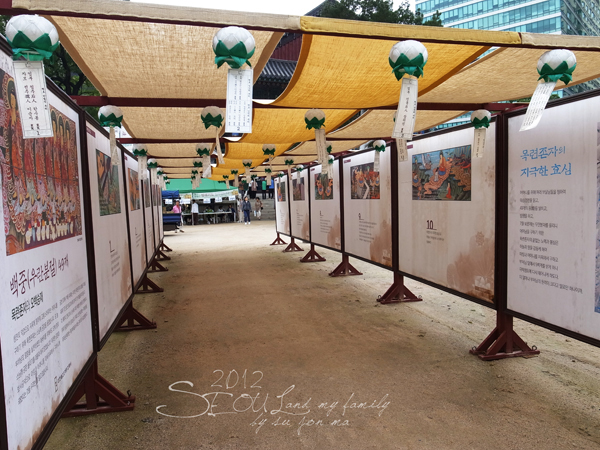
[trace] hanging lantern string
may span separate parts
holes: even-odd
[[[314,129],[315,131],[315,139],[317,154],[317,159],[320,164],[324,164],[327,159],[327,145],[325,137],[325,113],[319,109],[310,109],[305,114],[305,122],[307,130]]]
[[[238,188],[238,171],[237,169],[233,169],[232,168],[231,173],[234,177],[233,182],[234,180],[234,187]]]
[[[138,172],[142,181],[147,179],[147,148],[143,145],[134,146],[133,153],[138,159]]]

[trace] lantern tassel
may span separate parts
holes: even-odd
[[[141,180],[146,180],[147,178],[147,156],[138,156],[138,172],[139,170]]]
[[[218,160],[219,164],[224,164],[224,160],[220,144],[219,139],[219,132],[220,128],[216,127],[216,147]]]
[[[481,158],[483,155],[485,146],[486,134],[487,129],[485,128],[474,129],[473,153],[476,158]]]
[[[212,168],[210,164],[210,162],[206,168],[204,168],[203,174],[203,178],[208,178],[211,176]]]
[[[234,181],[234,187],[236,188],[240,187],[238,185],[238,175],[236,174],[234,174],[234,178],[233,183]]]
[[[116,142],[116,135],[115,130],[113,126],[111,126],[110,129],[110,140],[111,158],[111,162],[112,166],[115,166],[120,165],[119,156],[118,150]]]
[[[315,129],[315,138],[317,150],[318,159],[319,163],[324,164],[326,161],[327,155],[327,148],[325,136],[325,127],[321,128]]]
[[[157,184],[157,170],[156,168],[152,168],[150,169],[151,177],[151,184],[153,185]]]
[[[374,169],[373,167],[374,172],[379,172],[380,170],[380,152],[376,150],[375,152],[374,159]]]
[[[266,178],[267,185],[270,186],[272,180],[271,173],[267,173]]]
[[[226,181],[225,179],[226,185],[227,190],[231,189],[230,188],[229,181],[228,178]]]
[[[209,177],[211,171],[210,156],[204,156],[202,157],[203,161],[203,173],[202,177],[205,178]]]

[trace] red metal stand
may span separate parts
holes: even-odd
[[[167,256],[164,252],[159,249],[157,252],[155,256],[155,260],[160,261],[164,261],[171,260],[171,257]]]
[[[160,250],[165,251],[171,252],[173,250],[165,244],[164,245],[164,241],[159,248]]]
[[[134,308],[131,302],[123,315],[118,325],[115,329],[116,332],[122,331],[145,330],[158,328],[155,322],[148,319],[138,311]],[[127,323],[125,326],[125,321]]]
[[[292,236],[290,244],[282,251],[284,252],[288,252],[303,251],[303,249],[298,246],[295,242],[294,238]]]
[[[513,329],[513,317],[503,312],[497,311],[497,323],[496,327],[484,341],[477,347],[470,350],[470,353],[478,356],[483,360],[492,360],[513,357],[527,357],[540,354],[540,352],[535,346],[529,347],[518,335]]]
[[[165,267],[155,258],[152,261],[149,265],[148,273],[163,272],[168,271],[169,269]]]
[[[307,262],[317,262],[326,261],[326,259],[320,255],[316,251],[314,247],[314,244],[311,243],[311,248],[307,254],[302,258],[301,257],[300,262],[306,263]]]
[[[164,289],[158,286],[158,285],[148,278],[147,274],[146,274],[143,279],[137,291],[136,290],[136,294],[153,293],[164,292]]]
[[[328,275],[333,277],[344,276],[362,275],[363,274],[353,267],[349,262],[349,258],[347,254],[342,254],[342,262]]]
[[[422,301],[422,299],[418,297],[409,290],[404,284],[403,280],[404,276],[398,273],[394,273],[394,281],[392,285],[383,295],[378,297],[377,301],[382,304],[391,304],[405,302],[411,302]]]
[[[269,245],[286,245],[287,243],[280,237],[280,233],[278,231],[277,233],[277,237],[274,242]]]
[[[135,397],[129,393],[126,395],[121,392],[98,373],[97,359],[92,365],[79,386],[76,390],[62,417],[71,417],[103,413],[129,411],[133,410],[135,405]],[[78,403],[78,401],[85,395],[85,401]]]

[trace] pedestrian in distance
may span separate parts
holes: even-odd
[[[245,225],[251,224],[250,223],[250,213],[252,209],[252,206],[247,196],[243,198],[245,199],[242,203],[242,208],[244,216],[244,221]]]

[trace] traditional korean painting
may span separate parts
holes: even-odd
[[[471,200],[471,145],[466,145],[417,155],[413,155],[412,172],[412,184],[413,200],[469,201]]]
[[[102,216],[121,213],[119,183],[119,176],[118,167],[112,165],[110,156],[105,154],[99,150],[96,150],[97,171],[100,209],[100,215]]]
[[[20,112],[16,99],[14,79],[0,69],[0,78],[2,82],[2,97],[0,101],[0,168],[2,191],[2,205],[4,212],[4,231],[6,242],[6,254],[11,255],[82,234],[81,210],[78,177],[78,154],[76,140],[76,123],[64,115],[55,108],[50,106],[54,137],[48,138],[23,139]]]
[[[315,175],[315,200],[333,200],[333,178],[331,178],[326,174],[320,173]]]
[[[380,199],[380,173],[375,171],[374,170],[374,163],[368,163],[351,167],[350,173],[351,179],[351,199]]]

